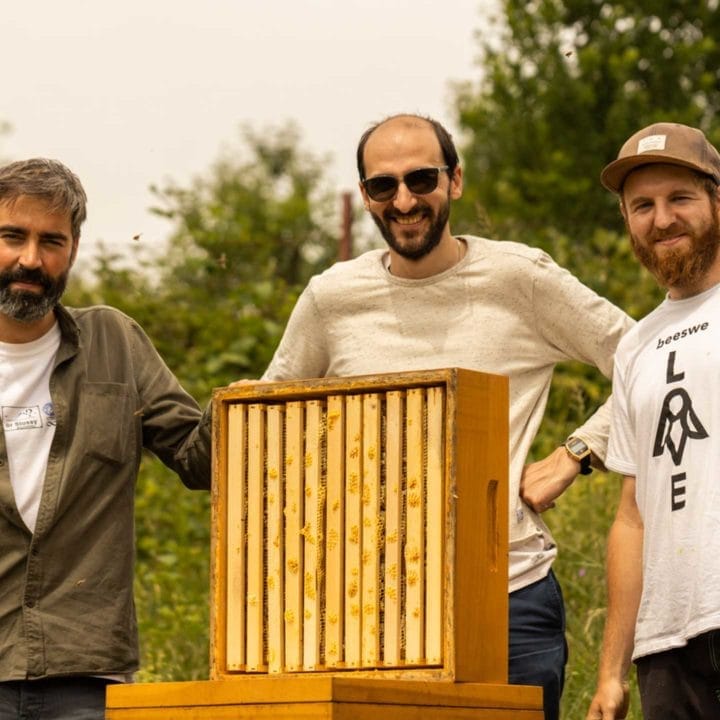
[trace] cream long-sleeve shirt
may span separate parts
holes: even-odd
[[[387,250],[372,250],[351,261],[338,263],[312,279],[298,300],[264,380],[284,380],[457,367],[504,375],[510,378],[510,569],[510,591],[545,577],[558,550],[544,522],[520,499],[520,475],[543,416],[555,363],[574,359],[596,366],[605,376],[611,377],[615,347],[633,321],[618,308],[589,289],[541,251],[521,244],[464,236],[468,251],[460,262],[441,274],[418,280],[394,277],[387,267]],[[583,438],[599,458],[605,459],[610,409],[604,405],[574,434]]]

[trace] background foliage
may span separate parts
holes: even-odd
[[[718,146],[720,93],[720,19],[717,1],[639,0],[631,4],[598,0],[503,0],[493,26],[478,29],[479,78],[457,86],[453,106],[465,168],[465,197],[453,207],[453,229],[541,246],[589,285],[639,319],[662,297],[652,280],[637,267],[625,240],[615,199],[598,184],[599,171],[632,132],[656,120],[673,120],[701,127]],[[172,184],[155,188],[159,212],[175,226],[166,255],[152,256],[138,242],[132,269],[120,258],[104,254],[97,259],[90,278],[77,278],[67,300],[73,304],[104,302],[119,307],[140,321],[185,386],[204,404],[213,388],[242,377],[257,377],[268,363],[295,298],[310,275],[328,265],[335,253],[336,197],[324,188],[321,160],[302,152],[298,130],[292,124],[259,132],[245,127],[239,152],[226,155],[187,188]],[[145,459],[137,491],[138,568],[137,595],[141,625],[144,681],[207,677],[209,502],[207,495],[187,492],[156,460]],[[564,718],[583,718],[593,690],[605,606],[603,573],[605,536],[618,498],[619,478],[595,472],[575,484],[547,517],[561,548],[556,567],[566,594],[570,659],[563,711]],[[582,365],[570,364],[558,368],[545,422],[532,452],[543,457],[599,404],[608,392],[608,381]],[[636,696],[630,717],[640,718]],[[568,322],[592,322],[592,318],[569,318]]]

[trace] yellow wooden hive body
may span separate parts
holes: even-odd
[[[410,720],[431,717],[441,720],[542,720],[542,689],[507,685],[508,641],[507,548],[508,488],[508,381],[503,377],[459,369],[274,383],[248,383],[217,390],[213,398],[213,451],[210,681],[109,687],[107,720],[198,720],[245,719]]]
[[[214,398],[216,434],[213,512],[213,678],[249,673],[340,672],[352,670],[397,677],[428,677],[474,681],[505,681],[507,662],[507,583],[506,548],[507,486],[507,381],[500,377],[449,368],[444,370],[298,382],[242,385],[219,391]]]

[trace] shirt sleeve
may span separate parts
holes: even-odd
[[[595,366],[608,378],[612,379],[614,354],[620,340],[634,324],[633,320],[619,308],[583,284],[569,272],[559,266],[544,253],[537,262],[534,284],[534,304],[540,331],[549,342],[559,349],[564,359],[576,360]],[[604,462],[606,455],[613,401],[611,397],[582,425],[573,431],[572,435],[582,438],[597,457]]]
[[[625,475],[637,476],[637,464],[633,452],[633,448],[637,447],[635,429],[634,425],[630,416],[627,398],[627,390],[624,373],[616,358],[613,380],[613,407],[606,463],[607,468]]]
[[[324,377],[327,373],[329,362],[329,353],[327,343],[327,332],[316,303],[312,280],[300,296],[292,312],[278,347],[269,365],[261,379],[268,381],[275,381]]]
[[[163,463],[177,473],[187,487],[195,489],[209,488],[211,481],[211,405],[203,413],[194,399],[185,391],[159,354],[141,327],[135,321],[130,321],[129,336],[132,350],[139,407],[137,411],[141,418],[143,446],[158,456]]]

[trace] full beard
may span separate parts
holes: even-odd
[[[45,317],[58,303],[66,287],[68,276],[68,271],[53,279],[40,270],[30,270],[23,268],[15,270],[0,272],[0,313],[18,322],[25,323],[32,323]],[[13,290],[9,286],[15,282],[30,282],[40,284],[43,290],[40,294],[34,292]]]
[[[445,228],[449,220],[450,208],[449,195],[447,200],[440,208],[437,215],[433,219],[427,232],[423,235],[419,235],[411,240],[407,237],[403,240],[399,239],[390,228],[393,217],[399,214],[391,209],[386,210],[382,217],[371,212],[372,218],[389,247],[403,258],[416,261],[428,255],[440,243]],[[430,213],[429,207],[416,207],[412,212],[423,211],[426,215]]]
[[[665,237],[677,234],[677,226],[672,227],[670,232],[654,233],[649,238],[647,243],[640,241],[636,235],[630,234],[633,250],[638,259],[655,277],[662,287],[690,287],[700,282],[710,269],[716,258],[720,244],[720,224],[714,211],[709,225],[704,232],[697,234],[685,226],[679,228],[688,234],[691,239],[690,248],[671,248],[658,252],[653,243]]]

